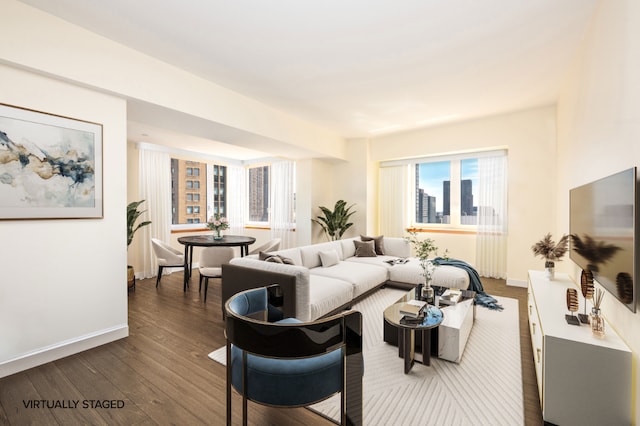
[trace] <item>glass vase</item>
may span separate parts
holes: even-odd
[[[214,240],[221,240],[223,238],[221,234],[221,230],[220,229],[216,229],[214,233]]]
[[[428,280],[422,289],[422,300],[432,305],[434,304],[434,290],[431,286],[429,281]]]
[[[591,329],[593,334],[598,337],[603,337],[605,334],[605,326],[604,319],[601,313],[600,309],[592,308],[592,311],[590,315],[590,319]]]

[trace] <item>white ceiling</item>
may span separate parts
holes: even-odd
[[[21,0],[26,3],[123,44],[178,66],[221,85],[302,118],[329,128],[346,138],[371,136],[452,121],[458,121],[554,103],[570,62],[578,47],[596,7],[597,0],[182,0]],[[138,133],[145,131],[143,122],[133,125]]]

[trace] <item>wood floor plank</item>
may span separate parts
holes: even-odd
[[[163,276],[159,289],[155,288],[155,279],[138,280],[135,292],[129,292],[129,337],[0,380],[0,425],[25,425],[125,424],[130,425],[163,424],[215,425],[224,424],[226,412],[226,368],[208,359],[207,354],[225,344],[221,307],[219,280],[211,280],[206,305],[199,291],[196,271],[189,289],[183,293],[181,272]],[[542,425],[526,312],[526,289],[505,286],[504,280],[482,279],[486,290],[491,294],[517,298],[520,302],[520,327],[525,418],[526,425]],[[333,425],[329,421],[306,409],[277,409],[249,403],[249,425]],[[125,408],[105,410],[24,409],[22,400],[43,398],[64,399],[113,399],[125,401]],[[241,398],[234,392],[233,401],[234,424],[241,423]]]

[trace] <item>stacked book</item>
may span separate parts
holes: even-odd
[[[427,304],[426,302],[417,300],[411,300],[411,301],[404,303],[400,308],[399,312],[406,317],[414,318],[418,318],[422,316],[424,309]]]
[[[462,293],[460,289],[450,288],[443,292],[444,293],[440,296],[439,305],[455,305],[460,301],[462,297]]]

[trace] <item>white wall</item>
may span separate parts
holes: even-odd
[[[568,227],[568,193],[571,188],[634,166],[640,166],[640,2],[633,0],[601,1],[594,20],[587,34],[583,48],[568,76],[558,104],[558,207],[559,211],[557,229]],[[634,424],[640,424],[640,380],[637,366],[640,359],[640,309],[634,314],[612,297],[605,295],[602,308],[604,315],[632,349],[635,363],[634,390]],[[569,260],[571,267],[570,273],[575,280],[579,280],[580,270]],[[636,292],[640,289],[636,276]]]
[[[555,107],[549,106],[508,114],[488,117],[471,121],[407,132],[376,138],[371,141],[371,162],[502,148],[508,148],[509,186],[508,194],[509,222],[507,270],[509,284],[523,285],[526,281],[528,269],[541,269],[543,260],[534,258],[530,247],[548,232],[554,231],[556,222],[556,148]],[[441,251],[448,248],[451,256],[473,263],[475,259],[475,235],[452,233],[424,234],[434,239]]]
[[[0,240],[3,246],[0,264],[0,377],[123,337],[128,336],[126,273],[126,194],[124,190],[126,183],[126,105],[124,100],[0,64],[0,101],[7,104],[103,124],[104,219],[97,219],[0,221]]]
[[[0,222],[0,235],[7,254],[0,257],[2,276],[0,283],[0,361],[3,375],[82,350],[110,339],[127,336],[126,273],[127,257],[124,226],[127,195],[127,148],[126,143],[127,103],[155,105],[156,110],[177,112],[173,117],[188,117],[199,124],[208,123],[208,128],[222,128],[233,137],[244,136],[253,143],[259,141],[312,151],[320,146],[327,157],[340,158],[344,157],[344,141],[333,132],[288,115],[123,46],[14,0],[2,0],[3,23],[0,27],[1,102],[104,124],[104,180],[105,216],[103,220]],[[260,243],[265,232],[256,231]],[[34,269],[34,261],[43,263]]]

